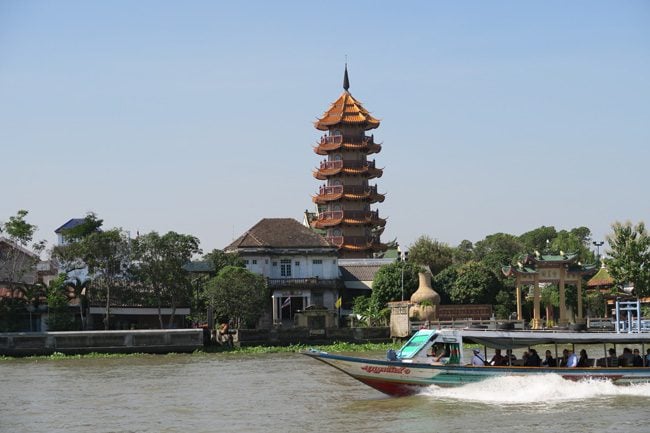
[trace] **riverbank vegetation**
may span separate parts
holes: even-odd
[[[199,356],[224,355],[248,355],[263,354],[286,353],[299,353],[314,348],[328,352],[336,353],[371,352],[381,352],[398,347],[401,343],[358,343],[336,342],[336,343],[324,345],[307,345],[299,344],[284,346],[261,346],[239,347],[210,346],[196,351],[191,354],[179,354],[175,353],[163,354],[155,354],[133,353],[128,354],[114,353],[93,353],[72,355],[68,355],[58,352],[48,355],[23,357],[19,357],[0,356],[0,362],[5,361],[23,360],[28,361],[60,360],[83,359],[133,358],[148,356],[171,356],[176,355]]]

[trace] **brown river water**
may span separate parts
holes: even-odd
[[[491,380],[458,388],[428,388],[418,395],[404,398],[390,398],[319,362],[299,354],[197,354],[193,355],[147,355],[123,358],[35,360],[24,359],[0,361],[0,432],[94,432],[410,432],[601,432],[650,433],[650,385],[618,387],[605,382],[571,383],[553,375],[532,379],[511,377]]]

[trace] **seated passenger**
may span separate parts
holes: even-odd
[[[539,367],[541,363],[541,360],[535,349],[529,349],[528,356],[525,362],[524,361],[524,366],[535,367]]]
[[[630,348],[626,347],[623,351],[622,355],[618,358],[619,362],[619,366],[625,367],[629,367],[633,366],[633,361],[634,359],[632,351]]]
[[[591,367],[590,362],[587,353],[585,349],[580,350],[580,356],[578,360],[577,367]]]
[[[489,365],[496,366],[502,366],[507,364],[507,360],[506,359],[501,353],[501,349],[495,349],[495,353],[493,357],[491,359],[489,363]]]
[[[513,361],[515,361],[517,360],[516,356],[512,353],[512,349],[506,349],[505,364],[506,365],[512,365]]]
[[[611,367],[618,367],[619,363],[618,364],[618,359],[616,356],[616,352],[614,348],[610,348],[608,351],[609,355],[605,360],[606,362],[606,366]]]
[[[557,363],[556,359],[553,358],[550,350],[546,350],[544,359],[542,362],[542,366],[547,367],[557,367]]]
[[[434,358],[434,362],[446,363],[448,360],[450,356],[450,349],[448,344],[444,345],[446,346],[440,348],[439,353]]]
[[[485,361],[480,355],[480,349],[473,349],[473,354],[474,354],[472,358],[471,363],[473,366],[485,366]]]
[[[647,350],[647,354],[646,354],[644,359],[645,361],[645,365],[646,367],[650,367],[650,348],[648,349]]]
[[[639,349],[634,349],[633,354],[634,358],[633,359],[633,366],[636,367],[642,367],[644,366],[644,362],[643,359],[640,355]]]
[[[563,357],[566,361],[565,360],[566,364],[564,366],[569,368],[573,368],[577,367],[578,360],[577,357],[574,352],[567,349],[563,349]]]

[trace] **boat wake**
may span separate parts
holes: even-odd
[[[611,381],[601,380],[568,381],[556,374],[549,374],[531,377],[511,376],[493,378],[483,381],[453,388],[443,388],[436,386],[431,386],[422,391],[421,395],[429,397],[478,402],[489,404],[521,404],[541,402],[552,405],[572,400],[578,400],[624,396],[650,398],[650,384],[643,384],[624,386],[614,385]]]

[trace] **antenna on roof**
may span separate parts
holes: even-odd
[[[344,74],[343,87],[345,91],[348,91],[349,87],[350,87],[348,74],[347,65],[347,56],[346,54],[345,70]]]

